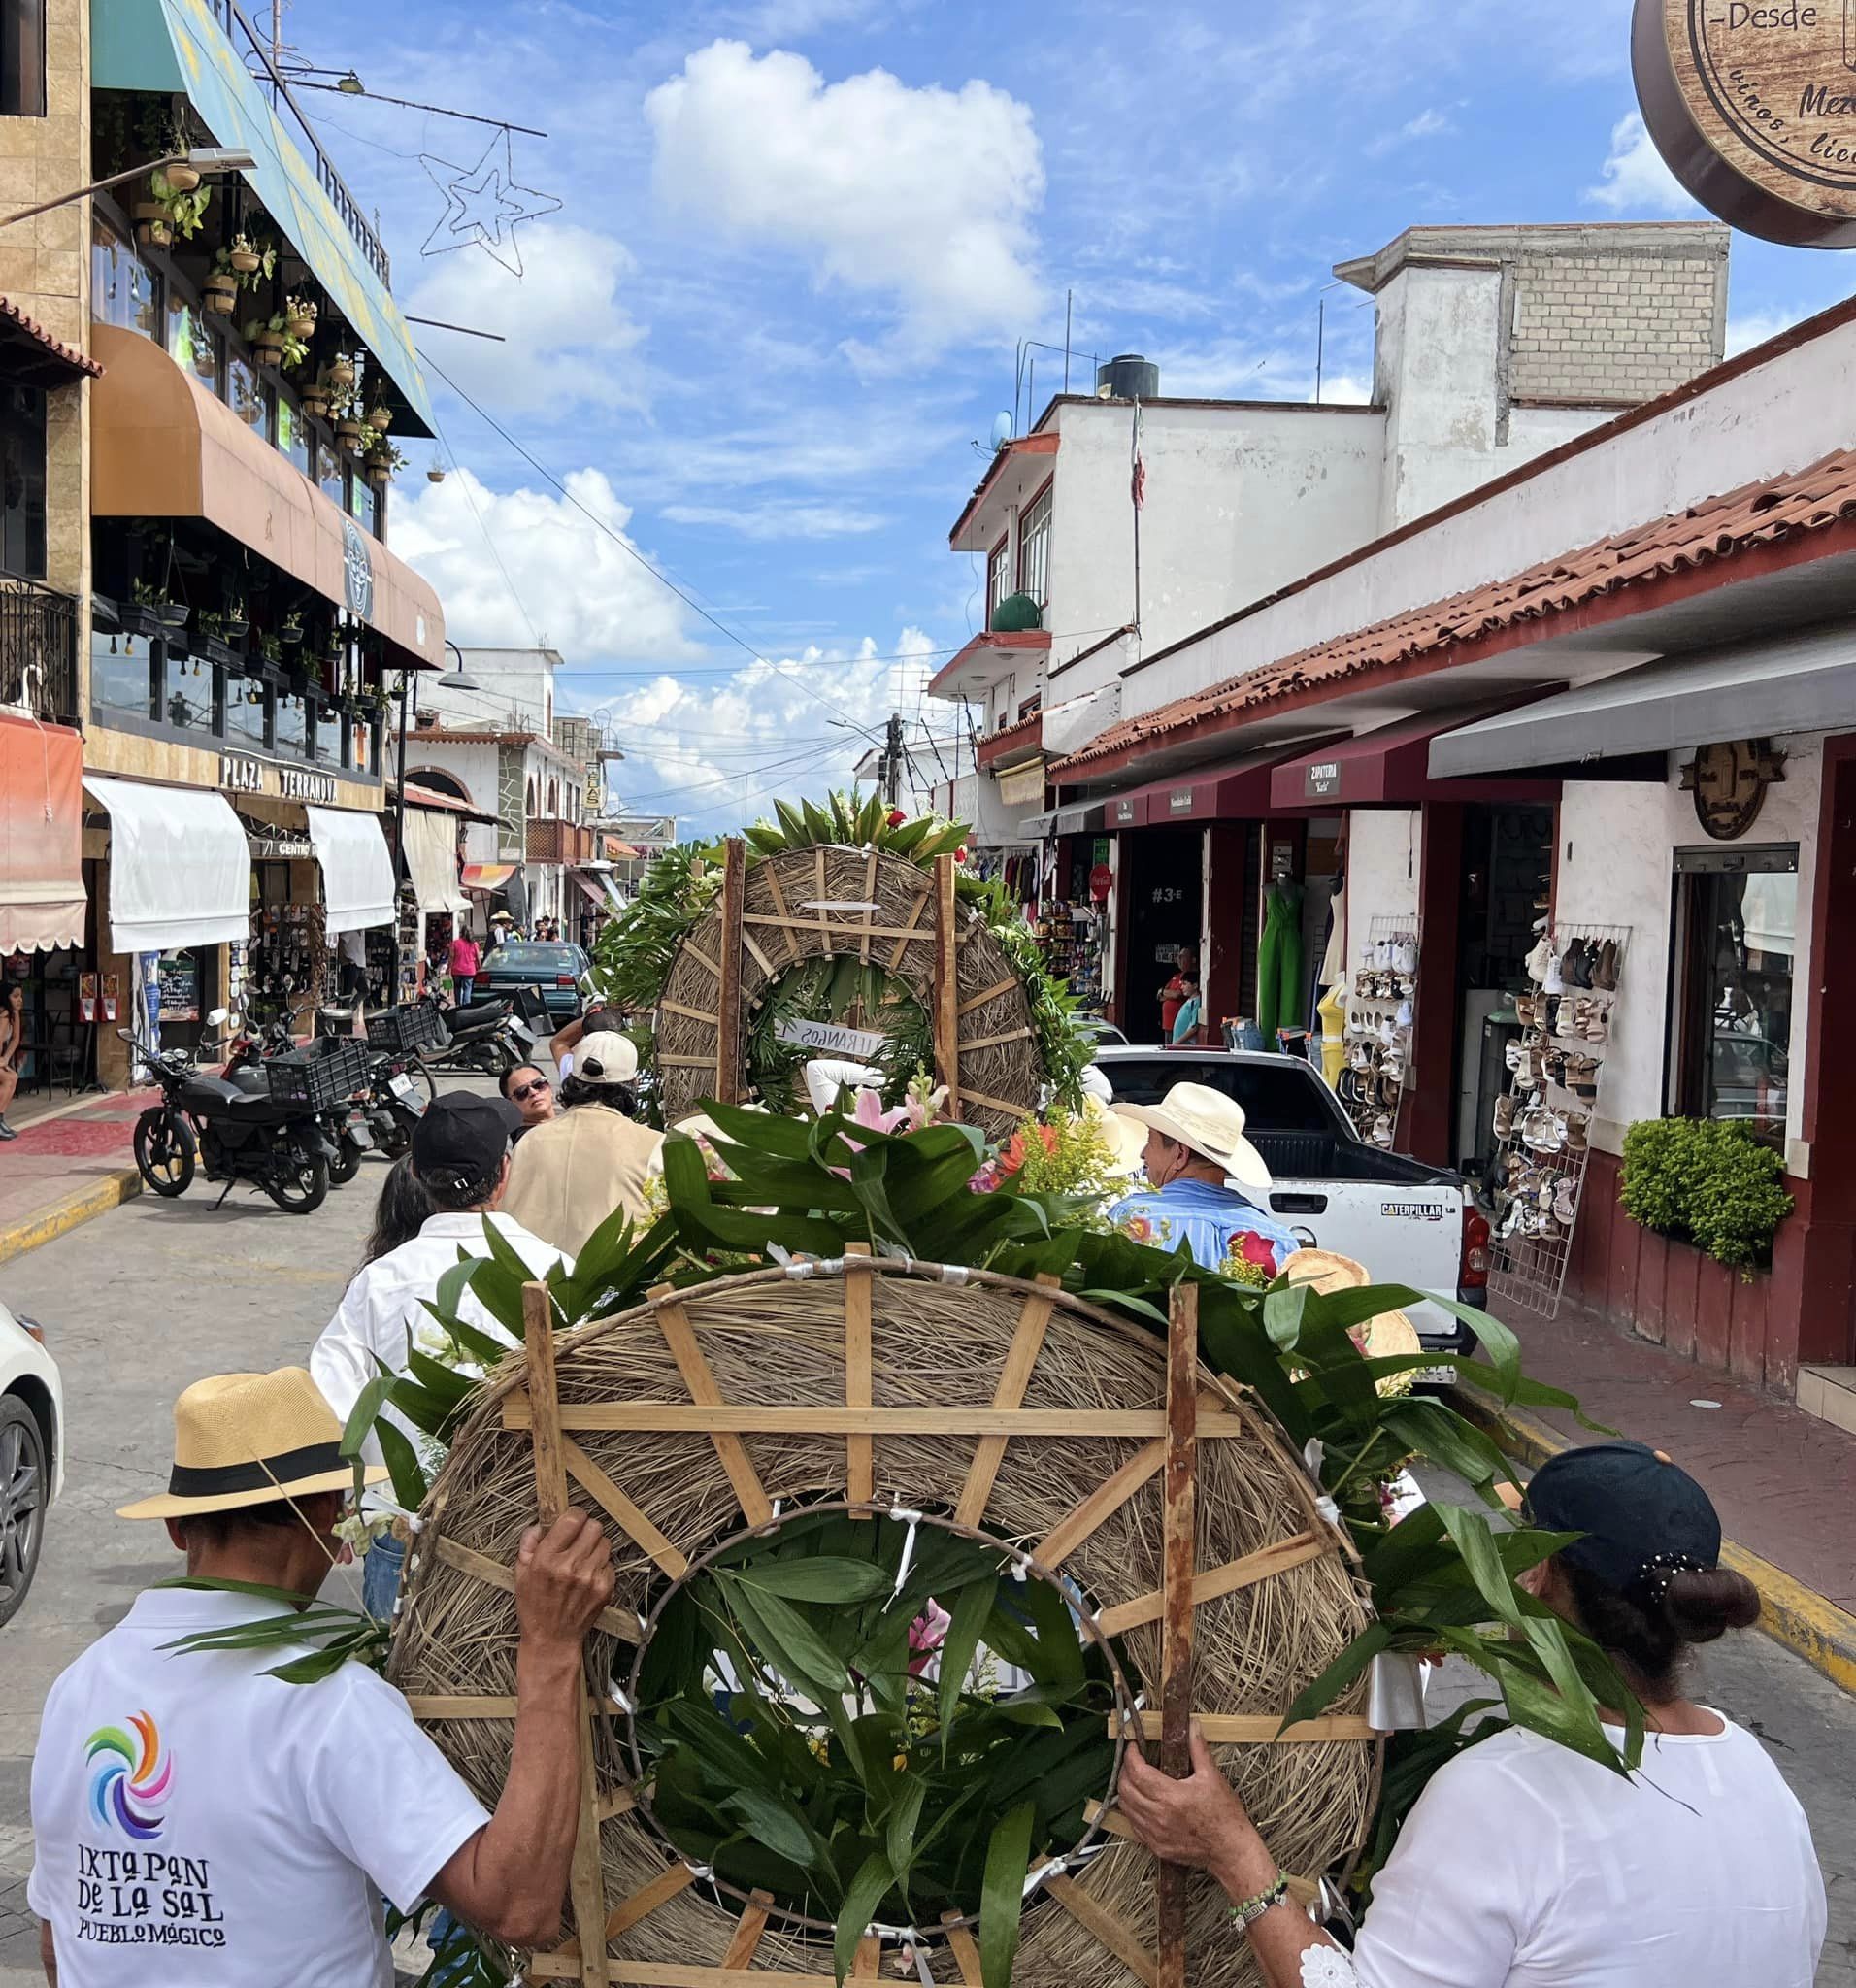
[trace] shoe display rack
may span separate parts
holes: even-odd
[[[1343,1066],[1336,1093],[1362,1139],[1383,1149],[1394,1146],[1402,1097],[1411,1077],[1411,1051],[1420,927],[1414,915],[1372,917],[1359,952],[1347,1001]]]
[[[1546,1318],[1557,1316],[1582,1201],[1591,1129],[1609,1048],[1631,927],[1570,923],[1547,927],[1526,962],[1532,988],[1515,999],[1523,1033],[1508,1047],[1509,1082],[1493,1107],[1498,1152],[1490,1280],[1490,1295]]]

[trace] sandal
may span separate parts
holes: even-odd
[[[1381,1149],[1389,1149],[1393,1143],[1393,1128],[1391,1114],[1381,1111],[1375,1119],[1370,1137],[1371,1143]]]
[[[1500,1141],[1506,1142],[1511,1135],[1514,1120],[1515,1101],[1511,1094],[1504,1093],[1495,1100],[1492,1124],[1495,1137]]]
[[[1570,1153],[1582,1153],[1588,1150],[1588,1118],[1584,1113],[1569,1112],[1565,1117],[1566,1150]]]

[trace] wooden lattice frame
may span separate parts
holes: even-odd
[[[779,852],[748,862],[743,842],[726,843],[720,895],[679,944],[656,1010],[655,1085],[664,1121],[672,1125],[712,1097],[729,1105],[744,1102],[746,1086],[745,1014],[787,970],[813,959],[853,956],[903,982],[932,1020],[936,1080],[947,1087],[945,1116],[973,1123],[992,1137],[1004,1138],[1039,1107],[1042,1066],[1023,984],[978,912],[958,904],[953,857],[940,856],[931,869],[883,851],[823,845]]]
[[[1204,1573],[1194,1567],[1197,1449],[1203,1441],[1243,1438],[1280,1447],[1241,1393],[1197,1363],[1197,1289],[1176,1285],[1169,1314],[1165,1409],[1035,1409],[1022,1407],[1055,1305],[1124,1332],[1121,1322],[1063,1293],[1057,1283],[874,1259],[854,1244],[845,1259],[808,1267],[844,1284],[845,1401],[842,1409],[744,1405],[724,1402],[685,1307],[705,1290],[653,1289],[647,1308],[689,1391],[689,1406],[643,1400],[562,1406],[549,1298],[542,1283],[524,1287],[525,1342],[519,1377],[506,1372],[489,1404],[503,1429],[529,1434],[538,1517],[546,1524],[564,1511],[575,1487],[667,1576],[679,1580],[692,1562],[575,1441],[577,1432],[679,1433],[707,1435],[748,1525],[766,1525],[776,1512],[742,1439],[750,1434],[843,1438],[845,1495],[860,1505],[874,1496],[874,1441],[886,1435],[976,1440],[953,1516],[960,1525],[982,1521],[1009,1442],[1081,1438],[1135,1438],[1142,1445],[1128,1464],[1093,1486],[1025,1558],[1053,1571],[1158,1474],[1164,1482],[1164,1576],[1161,1587],[1102,1607],[1095,1622],[1106,1637],[1160,1622],[1163,1702],[1137,1714],[1141,1740],[1159,1739],[1161,1763],[1177,1773],[1187,1769],[1195,1612],[1206,1605],[1329,1555],[1352,1552],[1342,1532],[1320,1517],[1309,1489],[1305,1529]],[[625,1712],[581,1675],[580,1821],[569,1891],[574,1932],[558,1948],[529,1957],[526,1978],[650,1988],[837,1988],[832,1976],[752,1966],[776,1908],[769,1894],[751,1893],[718,1966],[639,1961],[610,1951],[622,1936],[703,1878],[700,1869],[679,1861],[616,1902],[605,1890],[600,1826],[639,1806],[629,1787],[598,1783],[595,1724]],[[1022,1307],[988,1408],[884,1408],[870,1405],[873,1279],[925,1275],[991,1284],[1019,1293]],[[1182,1988],[1186,1977],[1185,1872],[1156,1866],[1157,1951],[1067,1871],[1042,1867],[1042,1888],[1141,1988]],[[1267,1746],[1351,1742],[1377,1753],[1379,1736],[1356,1710],[1284,1726],[1275,1714],[1197,1714],[1209,1743]],[[513,1571],[442,1536],[414,1562],[410,1611],[432,1566],[443,1566],[511,1594]],[[412,1691],[408,1704],[421,1723],[515,1719],[510,1696],[437,1696]],[[981,1988],[978,1951],[970,1930],[949,1912],[942,1923],[964,1988]],[[635,1644],[645,1625],[635,1612],[609,1607],[600,1629]],[[1107,1836],[1132,1839],[1117,1810],[1090,1804],[1089,1820]],[[882,1942],[866,1936],[850,1975],[876,1977]],[[781,1280],[777,1271],[723,1280],[734,1286]],[[1305,1903],[1315,1895],[1311,1877],[1291,1877],[1291,1889]],[[1197,1979],[1233,1979],[1230,1967],[1200,1969]],[[1108,1719],[1110,1736],[1132,1738],[1119,1711]],[[426,1516],[443,1518],[442,1487]]]

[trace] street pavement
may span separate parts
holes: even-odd
[[[0,1268],[0,1299],[44,1322],[67,1390],[68,1459],[65,1494],[50,1515],[42,1568],[26,1604],[0,1640],[0,1988],[37,1982],[36,1932],[22,1896],[31,1857],[27,1785],[41,1705],[54,1676],[76,1654],[121,1616],[142,1585],[180,1570],[160,1526],[117,1521],[113,1508],[164,1483],[171,1459],[171,1403],[182,1385],[208,1373],[302,1363],[358,1258],[383,1166],[369,1160],[359,1178],[308,1218],[289,1216],[242,1189],[217,1211],[198,1189],[175,1204],[145,1195]],[[1697,1695],[1760,1735],[1808,1812],[1831,1890],[1831,1936],[1818,1979],[1823,1988],[1856,1988],[1856,1705],[1778,1644],[1753,1634],[1705,1654]]]

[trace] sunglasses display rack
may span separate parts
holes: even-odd
[[[1355,958],[1347,995],[1343,1065],[1336,1093],[1363,1140],[1387,1150],[1394,1144],[1403,1094],[1409,1082],[1420,930],[1415,914],[1372,917]]]
[[[1631,927],[1565,922],[1546,929],[1528,959],[1531,989],[1515,998],[1523,1032],[1508,1047],[1508,1084],[1494,1105],[1494,1128],[1498,1141],[1490,1282],[1491,1296],[1545,1318],[1557,1316],[1577,1224],[1605,1060],[1608,1056]]]

